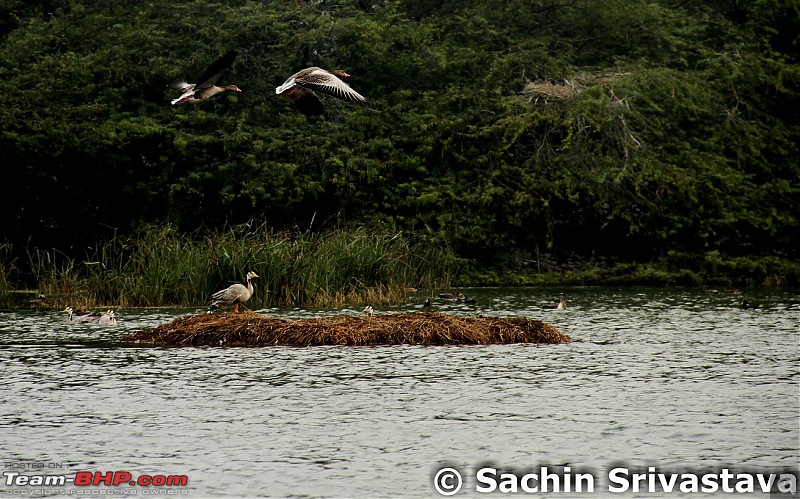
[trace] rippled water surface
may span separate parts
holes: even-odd
[[[550,322],[574,338],[571,344],[423,347],[412,346],[284,348],[169,348],[123,345],[117,341],[128,332],[149,328],[199,310],[117,310],[117,328],[66,324],[64,315],[56,311],[0,311],[0,456],[7,471],[9,463],[57,463],[64,468],[55,472],[128,470],[135,474],[188,475],[188,496],[281,496],[408,497],[437,496],[431,480],[436,470],[447,464],[465,472],[464,494],[476,495],[473,470],[486,465],[520,470],[542,465],[564,465],[591,471],[602,485],[605,470],[614,465],[651,466],[677,471],[731,467],[750,470],[797,470],[800,441],[800,297],[796,291],[744,291],[744,297],[762,304],[757,310],[741,310],[742,295],[708,294],[695,289],[467,289],[478,304],[442,306],[443,311],[463,315],[525,316]],[[296,318],[358,312],[352,309],[258,311],[268,315]],[[561,311],[542,308],[564,295],[569,307]],[[415,303],[378,313],[420,308]]]

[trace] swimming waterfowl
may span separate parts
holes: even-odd
[[[181,96],[171,101],[172,105],[180,104],[186,102],[200,103],[216,95],[227,91],[242,92],[236,85],[216,86],[215,84],[223,72],[232,65],[237,55],[236,51],[230,51],[212,63],[199,79],[197,84],[188,83],[185,81],[176,82],[171,85],[173,88],[182,92]]]
[[[745,310],[750,309],[758,309],[761,305],[757,303],[752,303],[745,299],[746,300],[742,300],[741,304],[741,308]]]
[[[324,93],[345,101],[363,105],[368,101],[339,78],[351,76],[342,70],[328,70],[317,67],[310,67],[297,72],[291,76],[281,85],[276,88],[276,94],[288,96],[294,103],[298,110],[307,116],[312,116],[322,114],[324,106],[314,91]]]
[[[562,310],[566,309],[567,307],[566,303],[564,299],[559,299],[561,300],[557,303],[545,305],[545,308],[553,309]]]
[[[426,298],[426,299],[423,304],[423,308],[430,308],[432,305],[430,298]]]
[[[221,305],[233,305],[234,313],[239,313],[238,308],[239,305],[248,301],[254,292],[254,288],[251,282],[251,279],[259,277],[255,272],[251,271],[246,274],[246,286],[238,283],[232,285],[211,295],[212,302],[211,307],[217,307]]]
[[[68,313],[67,322],[77,324],[82,324],[98,322],[100,318],[100,314],[95,312],[74,311],[71,307],[68,306],[61,312]]]
[[[461,300],[465,298],[465,296],[460,292],[456,293],[440,293],[436,296],[441,299],[448,300]]]
[[[362,311],[364,313],[368,315],[368,316],[372,316],[374,311],[373,307],[371,305],[367,305]]]
[[[460,292],[456,293],[439,293],[437,296],[443,304],[457,304],[462,302],[466,298],[464,294]]]
[[[111,326],[116,326],[117,324],[113,310],[109,310],[103,313],[99,318],[98,324],[102,325]]]

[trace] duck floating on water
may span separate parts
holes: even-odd
[[[341,70],[328,70],[317,67],[310,67],[297,72],[291,76],[281,85],[276,88],[276,94],[286,96],[291,99],[299,111],[308,117],[323,114],[324,106],[315,92],[324,93],[345,101],[362,105],[366,103],[367,99],[347,85],[340,77],[349,77],[349,74]]]
[[[371,305],[367,305],[362,311],[362,313],[364,313],[368,316],[372,316],[374,312],[374,308]]]
[[[68,314],[67,319],[67,323],[87,323],[96,322],[99,318],[99,314],[91,312],[76,310],[69,306],[67,306],[62,312]]]
[[[236,51],[230,51],[212,63],[198,80],[200,82],[196,84],[180,81],[172,84],[171,87],[183,93],[177,98],[171,101],[172,105],[181,104],[187,102],[200,103],[214,96],[227,91],[242,92],[236,85],[219,86],[215,85],[222,73],[232,65],[237,55]]]
[[[438,293],[437,298],[441,300],[443,304],[458,304],[462,303],[467,304],[476,304],[477,300],[474,298],[466,296],[461,292],[455,293]]]
[[[438,298],[446,300],[462,300],[466,297],[463,293],[459,292],[457,293],[439,293],[437,296]]]
[[[68,314],[67,321],[68,323],[79,324],[85,324],[98,322],[101,316],[99,313],[95,312],[77,311],[73,310],[71,306],[67,306],[62,312]]]
[[[760,308],[760,304],[756,303],[752,303],[745,299],[741,301],[741,308],[745,310],[750,309],[756,309]]]
[[[68,313],[67,322],[73,324],[96,324],[106,326],[116,326],[117,324],[114,313],[111,309],[102,313],[96,312],[76,311],[68,306],[61,312]]]
[[[544,308],[560,310],[564,310],[568,307],[564,299],[559,299],[561,300],[557,303],[545,305],[545,307]]]
[[[251,279],[259,277],[257,273],[251,271],[246,274],[246,286],[238,283],[232,285],[215,293],[211,297],[212,301],[211,306],[216,308],[222,305],[233,305],[233,309],[234,313],[239,313],[238,307],[249,300],[253,293],[254,289]]]
[[[117,322],[115,317],[115,313],[110,309],[103,313],[98,320],[98,324],[108,326],[116,326]]]

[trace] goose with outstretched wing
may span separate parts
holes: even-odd
[[[200,103],[214,96],[227,91],[242,92],[236,85],[218,86],[215,84],[224,71],[231,67],[237,56],[237,52],[230,51],[212,63],[198,80],[199,83],[190,83],[183,81],[173,83],[171,87],[183,93],[179,97],[171,101],[172,105],[181,104],[187,102]]]
[[[299,111],[308,116],[323,114],[324,106],[315,92],[330,95],[344,101],[364,105],[368,100],[348,85],[340,78],[351,76],[343,70],[328,70],[317,67],[309,67],[298,72],[291,76],[281,85],[276,88],[276,94],[286,96],[291,99]]]

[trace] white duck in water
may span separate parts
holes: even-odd
[[[234,313],[239,313],[238,308],[239,305],[248,301],[254,292],[254,288],[251,282],[251,279],[259,277],[255,272],[251,271],[246,274],[246,286],[238,283],[230,286],[211,295],[212,302],[211,307],[217,307],[221,305],[233,305],[234,309]]]
[[[188,83],[185,81],[176,82],[171,85],[173,88],[182,92],[181,96],[171,101],[172,105],[180,104],[186,102],[200,103],[216,95],[227,91],[242,92],[236,85],[229,85],[221,87],[215,84],[223,72],[232,65],[238,52],[232,51],[227,53],[212,63],[199,79],[197,84]]]
[[[566,303],[564,299],[560,299],[559,303],[545,305],[545,308],[552,309],[561,310],[565,310],[567,307]]]
[[[93,312],[74,311],[71,307],[67,306],[62,312],[64,313],[68,313],[67,322],[75,324],[85,324],[98,322],[101,316],[97,313]]]
[[[369,316],[372,316],[374,312],[374,310],[372,306],[371,305],[367,305],[362,311],[362,313],[364,313]]]
[[[117,324],[113,310],[109,310],[101,315],[99,319],[98,324],[108,326],[116,326]]]
[[[328,70],[317,67],[309,67],[298,72],[291,76],[280,86],[276,87],[276,94],[287,96],[292,100],[299,111],[308,116],[323,114],[324,106],[315,93],[315,91],[330,95],[342,100],[359,104],[365,104],[368,100],[340,79],[340,77],[349,77],[349,74],[341,70]]]

